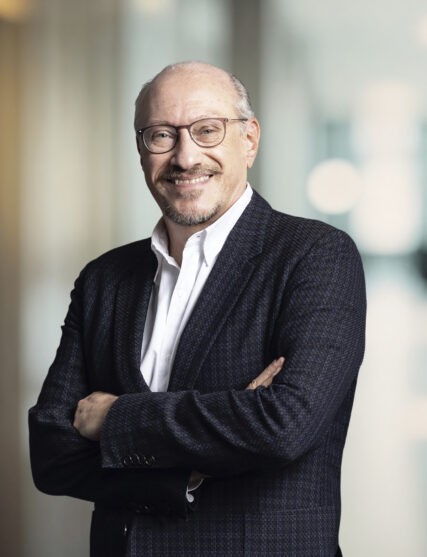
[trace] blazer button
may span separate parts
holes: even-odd
[[[125,467],[129,467],[131,463],[129,455],[127,455],[122,458],[122,462]]]
[[[144,504],[146,505],[137,505],[135,509],[135,513],[138,514],[148,514],[152,512],[152,508],[150,505]]]
[[[133,454],[132,456],[131,454],[132,463],[135,465],[139,465],[141,464],[141,460],[138,454]]]
[[[147,456],[144,455],[143,459],[146,466],[150,467],[154,465],[156,461],[155,457],[153,455]]]

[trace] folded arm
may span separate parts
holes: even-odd
[[[100,437],[102,426],[109,410],[118,397],[109,393],[101,392],[94,392],[79,401],[74,416],[73,425],[80,435],[89,440],[98,441]],[[253,390],[259,387],[267,387],[271,385],[273,379],[280,371],[284,362],[284,358],[282,357],[273,362],[257,377],[247,386],[246,390]],[[199,485],[202,479],[208,476],[193,469],[190,477],[188,487],[192,489]],[[139,457],[135,459],[135,464],[142,463]]]
[[[199,481],[205,475],[194,471],[190,476],[191,466],[171,468],[162,470],[149,467],[134,469],[123,464],[119,469],[106,470],[102,468],[99,441],[100,428],[112,403],[117,399],[116,395],[105,393],[90,393],[83,349],[82,333],[83,311],[81,278],[79,278],[73,291],[71,304],[64,324],[59,348],[44,384],[36,405],[29,412],[30,448],[32,472],[36,487],[47,494],[56,495],[67,495],[113,507],[148,508],[153,512],[185,516],[189,507],[185,496],[188,486]],[[268,385],[283,363],[279,362],[279,367],[275,364],[267,368],[256,380],[257,385]]]
[[[61,409],[36,407],[30,411],[30,448],[33,477],[36,487],[43,492],[52,495],[66,495],[101,504],[110,507],[123,507],[131,509],[149,509],[154,513],[185,516],[187,512],[185,495],[190,473],[185,470],[102,470],[99,447],[99,443],[88,441],[70,426],[70,417],[64,414]]]
[[[86,372],[81,329],[83,309],[80,294],[80,280],[78,279],[63,329],[60,345],[41,392],[36,405],[29,411],[30,449],[32,472],[36,487],[46,493],[54,495],[67,495],[113,507],[150,508],[154,512],[186,516],[187,504],[185,495],[190,475],[190,468],[162,470],[140,469],[102,470],[99,443],[85,438],[72,426],[78,401],[90,394]]]
[[[269,388],[241,391],[235,390],[203,394],[196,391],[127,394],[119,397],[110,408],[101,431],[102,466],[106,469],[121,468],[124,454],[149,454],[156,469],[189,466],[209,475],[231,475],[262,467],[283,466],[294,461],[319,444],[355,381],[363,357],[366,307],[364,277],[359,254],[348,235],[334,231],[317,241],[295,267],[287,283],[272,342],[274,352],[286,355],[286,364]]]

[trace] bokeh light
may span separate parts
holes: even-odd
[[[331,214],[337,214],[347,212],[353,208],[359,197],[362,189],[362,183],[359,172],[352,164],[347,161],[339,159],[331,159],[323,162],[316,166],[309,175],[307,184],[309,200],[316,209],[324,213]]]

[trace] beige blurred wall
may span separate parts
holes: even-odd
[[[31,480],[28,455],[27,410],[34,403],[55,351],[73,280],[84,263],[113,245],[114,228],[113,205],[114,156],[113,109],[117,81],[116,46],[117,11],[115,2],[106,0],[87,2],[77,0],[72,3],[41,1],[33,5],[32,12],[15,13],[13,18],[0,18],[0,116],[1,274],[0,348],[2,365],[0,401],[2,445],[1,474],[2,487],[1,510],[1,547],[7,557],[41,557],[88,554],[90,506],[82,502],[46,496],[36,491]]]
[[[21,78],[22,82],[21,163],[20,229],[21,233],[20,259],[21,310],[20,315],[21,430],[22,478],[23,490],[21,500],[23,535],[22,557],[56,557],[59,553],[64,557],[87,554],[91,506],[87,503],[63,497],[49,497],[36,491],[32,483],[28,461],[26,413],[35,400],[55,352],[73,281],[85,263],[114,244],[114,193],[113,188],[115,173],[114,146],[114,107],[117,91],[116,2],[109,0],[51,2],[47,0],[39,2],[32,16],[27,22],[22,44]]]
[[[21,29],[19,23],[0,21],[0,201],[0,360],[1,364],[0,383],[0,434],[2,450],[0,465],[1,491],[3,495],[0,499],[0,545],[9,557],[20,557],[22,529],[20,460],[19,440],[20,436],[20,411],[19,402],[20,380],[18,355],[19,351],[19,319],[20,297],[19,281],[20,271],[19,251],[20,243],[20,167],[19,144],[20,110],[20,77],[19,70],[21,58]]]

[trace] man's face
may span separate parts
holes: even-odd
[[[139,137],[138,148],[147,185],[166,218],[180,225],[189,226],[207,225],[217,219],[240,197],[246,187],[247,169],[251,167],[255,158],[259,139],[259,124],[253,119],[246,123],[244,133],[239,122],[228,122],[224,140],[220,145],[208,148],[198,146],[191,138],[187,129],[179,129],[178,140],[173,150],[163,154],[150,154]],[[227,76],[218,70],[203,70],[197,72],[179,69],[159,77],[153,85],[145,98],[139,120],[139,127],[146,127],[154,124],[185,125],[206,117],[239,118],[235,108],[236,94]]]

